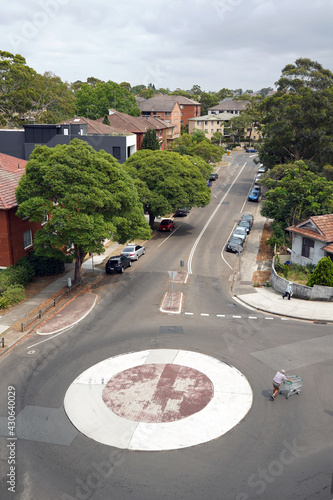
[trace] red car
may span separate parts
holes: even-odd
[[[159,231],[171,231],[175,228],[175,224],[173,219],[163,219],[160,224],[159,227]]]

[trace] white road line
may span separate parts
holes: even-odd
[[[282,321],[289,321],[289,318],[281,318]]]
[[[190,252],[189,258],[188,261],[188,273],[192,275],[192,262],[195,251],[197,246],[199,242],[206,230],[213,218],[229,193],[234,184],[235,183],[245,167],[245,166],[247,162],[245,162],[243,166],[226,192],[211,215],[201,231],[194,244]]]
[[[169,236],[162,241],[158,246],[157,248],[158,248],[166,242],[179,228],[181,226],[177,226],[169,235]]]
[[[258,317],[250,316],[249,315],[248,319],[258,319]]]
[[[202,313],[199,315],[207,317],[208,316],[210,315],[206,313]]]
[[[185,312],[185,315],[191,315],[192,317],[193,313],[189,312]]]
[[[220,317],[225,317],[225,315],[220,315],[218,314],[215,316]]]
[[[241,319],[242,317],[241,316],[233,315],[232,317],[236,319]]]
[[[272,320],[275,318],[271,317],[266,317],[264,319],[268,320]]]

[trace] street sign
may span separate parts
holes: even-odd
[[[168,271],[168,273],[172,281],[174,279],[178,272],[176,271]]]

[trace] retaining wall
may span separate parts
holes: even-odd
[[[292,287],[293,293],[293,297],[307,300],[326,301],[333,301],[333,287],[314,285],[313,287],[309,287],[304,285],[293,283]],[[275,268],[275,256],[272,262],[271,279],[270,277],[271,284],[274,290],[283,294],[285,291],[289,280],[283,278],[276,273]],[[280,260],[282,260],[281,257],[283,256],[279,256]]]

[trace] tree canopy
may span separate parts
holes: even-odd
[[[160,146],[159,141],[156,134],[156,130],[152,128],[148,128],[145,134],[141,145],[141,149],[159,150]]]
[[[328,286],[333,287],[333,263],[330,257],[323,257],[318,263],[314,271],[310,276],[307,286],[313,287],[315,285]]]
[[[277,93],[270,97],[265,98],[260,105],[260,110],[263,114],[263,129],[265,140],[260,149],[260,159],[266,166],[271,167],[277,164],[292,162],[302,159],[311,160],[321,166],[332,162],[333,148],[333,73],[325,69],[318,63],[305,59],[298,59],[294,65],[287,65],[282,71],[282,75],[277,83],[278,89]]]
[[[134,116],[140,116],[140,111],[134,96],[128,91],[126,87],[120,85],[112,81],[104,82],[97,81],[93,86],[87,83],[82,84],[76,92],[77,108],[78,115],[85,116],[91,119],[97,119],[105,116],[110,108],[116,109],[118,111]]]
[[[171,212],[182,206],[192,207],[194,206],[201,207],[207,205],[210,200],[210,189],[206,187],[206,182],[197,166],[187,157],[174,152],[159,150],[160,151],[140,150],[131,156],[125,163],[125,168],[135,181],[141,202],[148,211],[150,220],[151,227],[153,227],[155,217]]]
[[[17,216],[28,217],[34,222],[42,222],[49,216],[45,224],[35,235],[34,246],[36,254],[65,259],[69,253],[75,261],[75,269],[74,282],[80,279],[83,260],[88,252],[103,253],[103,240],[111,238],[122,243],[137,237],[146,239],[150,237],[150,231],[133,181],[122,166],[110,155],[102,150],[98,152],[81,140],[75,139],[68,145],[58,145],[53,148],[38,146],[34,149],[26,167],[26,173],[21,179],[15,195],[19,205]]]
[[[173,151],[183,155],[186,155],[200,157],[207,163],[214,163],[218,162],[222,160],[223,153],[223,149],[218,146],[214,145],[210,140],[206,138],[205,134],[202,130],[194,129],[191,134],[184,133],[178,138],[173,141],[172,148]]]
[[[266,194],[266,200],[263,201],[261,211],[262,215],[274,219],[278,222],[283,223],[284,227],[296,224],[310,216],[328,214],[333,212],[333,182],[329,181],[323,176],[318,175],[310,171],[306,164],[302,161],[298,161],[293,164],[279,165],[274,168],[264,182],[269,189]]]

